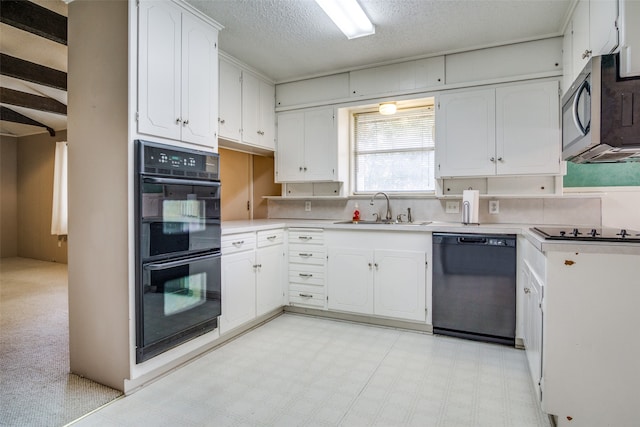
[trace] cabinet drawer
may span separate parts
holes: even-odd
[[[290,244],[302,243],[312,245],[324,245],[323,230],[319,229],[299,229],[293,228],[289,230],[289,236],[288,240]]]
[[[282,244],[284,240],[284,230],[280,229],[274,230],[266,230],[257,232],[257,246],[258,248],[270,246],[280,244]]]
[[[289,301],[290,305],[297,305],[317,307],[324,307],[325,302],[325,298],[323,294],[313,293],[306,291],[289,290]]]
[[[322,249],[308,245],[291,245],[289,249],[289,262],[294,264],[315,265],[325,266],[326,262],[326,252]]]
[[[324,286],[325,282],[325,276],[324,271],[320,272],[308,271],[289,271],[289,283],[304,284],[320,286]]]
[[[229,254],[244,251],[250,250],[254,250],[256,245],[256,234],[252,232],[248,233],[241,233],[229,235],[222,236],[221,242],[221,246],[222,254]]]

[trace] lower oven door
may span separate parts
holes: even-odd
[[[142,281],[137,290],[138,303],[137,318],[137,364],[184,342],[217,328],[217,318],[221,313],[221,267],[220,253],[217,252],[175,260],[142,264]]]

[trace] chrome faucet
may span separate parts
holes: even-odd
[[[382,195],[386,198],[387,207],[385,219],[388,223],[392,221],[392,217],[389,198],[387,194],[383,192],[379,192],[375,194],[371,197],[370,204],[372,207],[374,204],[374,200],[378,195]]]

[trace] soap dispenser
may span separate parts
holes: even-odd
[[[356,201],[355,205],[352,220],[354,222],[358,222],[360,219],[360,213],[358,204]]]

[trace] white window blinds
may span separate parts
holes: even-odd
[[[355,114],[355,142],[354,146],[355,192],[373,192],[377,191],[396,192],[434,192],[434,126],[435,118],[433,106],[399,110],[395,115],[382,115],[377,112],[359,113]]]

